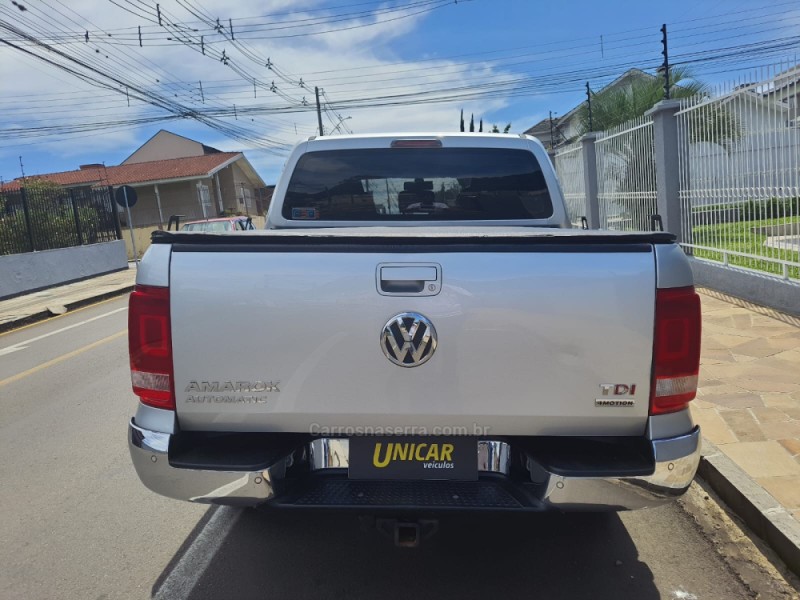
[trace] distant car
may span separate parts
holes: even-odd
[[[251,217],[236,216],[232,217],[224,217],[187,222],[181,227],[181,231],[223,232],[227,232],[249,230],[255,230]]]

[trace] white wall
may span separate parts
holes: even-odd
[[[117,241],[59,249],[0,256],[0,299],[6,298],[111,272],[128,268],[125,244],[121,239]]]

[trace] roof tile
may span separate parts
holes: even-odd
[[[88,185],[134,185],[142,183],[182,178],[207,176],[210,172],[232,159],[242,155],[237,152],[221,152],[213,154],[105,167],[91,167],[79,170],[29,176],[30,179],[41,179],[65,186]],[[22,179],[18,178],[2,186],[3,191],[17,190],[22,186]]]

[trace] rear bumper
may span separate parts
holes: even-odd
[[[692,482],[700,460],[700,431],[698,427],[683,435],[650,441],[653,461],[647,474],[621,475],[606,472],[599,476],[583,473],[579,476],[542,467],[535,457],[516,447],[514,440],[483,440],[479,442],[478,460],[480,477],[478,482],[423,481],[419,482],[363,482],[348,480],[349,446],[347,439],[317,438],[303,443],[257,469],[231,470],[177,467],[170,464],[169,449],[174,436],[142,428],[132,419],[129,426],[129,447],[133,463],[142,482],[153,491],[168,497],[194,502],[248,506],[264,504],[298,507],[327,507],[369,509],[508,509],[540,511],[549,509],[570,510],[625,510],[655,506],[682,494]]]

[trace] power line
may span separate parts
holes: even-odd
[[[247,136],[247,139],[253,141],[260,142],[261,134],[256,135],[247,133],[244,129],[240,128],[230,128],[228,131],[235,134],[240,139]],[[142,69],[126,64],[124,66],[127,72],[122,74],[118,71],[112,71],[115,75],[119,77],[120,75],[124,76],[125,74],[130,73],[136,74]],[[186,86],[179,83],[175,83],[179,88],[184,87],[181,93],[189,93],[191,96],[193,89],[191,88],[187,88]],[[150,63],[153,67],[157,69],[158,65],[153,64],[155,63]],[[134,61],[141,62],[138,58],[134,58]],[[77,25],[81,25],[71,19],[70,20]],[[63,5],[59,0],[59,4]],[[87,60],[91,61],[87,56]],[[105,39],[101,37],[100,40]],[[118,63],[121,65],[124,63]]]
[[[132,82],[127,81],[113,74],[103,72],[81,59],[69,55],[47,44],[39,43],[42,48],[48,50],[51,55],[56,56],[73,65],[72,67],[62,64],[51,58],[21,47],[5,39],[0,39],[2,43],[41,60],[57,68],[68,72],[91,84],[108,89],[117,90],[117,86],[129,88],[143,100],[152,105],[165,110],[177,117],[195,119],[234,138],[240,138],[245,137],[242,133],[214,118],[206,117],[192,110],[161,95],[141,88]],[[29,41],[36,41],[36,38],[5,21],[0,21],[0,28]],[[267,147],[276,144],[264,142]],[[252,138],[245,138],[252,142]]]
[[[460,77],[442,78],[442,72],[481,63],[471,61],[455,65],[434,65],[428,69],[437,73],[417,73],[413,85],[380,86],[380,93],[363,93],[372,90],[377,82],[403,81],[402,69],[359,78],[358,84],[348,83],[349,77],[328,78],[327,88],[343,88],[344,99],[333,103],[324,90],[322,107],[332,124],[335,118],[344,123],[340,111],[361,108],[379,109],[389,107],[528,96],[546,93],[571,93],[580,90],[588,78],[596,84],[615,78],[621,70],[635,66],[652,69],[658,64],[653,32],[649,42],[639,42],[639,35],[609,43],[609,51],[623,51],[650,45],[653,57],[637,52],[600,65],[587,66],[586,61],[543,67],[538,55],[562,58],[589,54],[589,50],[565,55],[566,48],[556,48],[544,52],[496,59],[488,66],[496,68],[507,68],[530,64],[538,67],[526,73],[462,73]],[[95,127],[100,131],[180,118],[215,121],[219,131],[257,145],[260,136],[254,130],[218,121],[232,117],[233,109],[227,103],[211,101],[203,106],[198,97],[185,104],[171,100],[169,94],[187,94],[191,100],[194,88],[188,82],[178,81],[173,76],[159,84],[156,89],[134,71],[138,83],[132,81],[129,59],[113,59],[114,67],[99,67],[96,49],[104,52],[104,46],[115,47],[115,43],[101,36],[97,43],[91,42],[74,57],[94,68],[95,72],[78,69],[65,58],[53,56],[41,37],[32,39],[17,36],[16,45],[28,44],[31,56],[81,79],[90,85],[104,87],[110,92],[92,96],[105,99],[120,97],[119,105],[111,101],[106,105],[107,117],[103,122],[46,125],[48,112],[38,111],[44,126],[19,129],[14,133],[22,137],[29,129],[31,137],[43,135],[48,131],[52,134],[65,135],[87,131],[82,127]],[[672,63],[678,65],[697,65],[698,69],[707,71],[735,64],[738,68],[747,61],[783,54],[789,49],[800,46],[800,35],[714,48],[702,48],[711,41],[706,34],[712,29],[728,40],[753,35],[753,27],[737,25],[720,29],[723,22],[718,19],[715,24],[689,28],[670,35]],[[230,57],[227,64],[244,84],[227,86],[224,81],[210,82],[205,88],[214,98],[241,97],[245,89],[267,90],[287,104],[266,106],[237,106],[239,117],[252,117],[310,113],[308,103],[294,96],[294,90],[306,90],[309,85],[306,81],[279,68],[267,57],[263,64],[282,84],[271,83],[255,76]],[[117,110],[124,101],[120,96],[123,87],[130,87],[134,99],[153,107],[155,114],[126,119]],[[197,33],[168,12],[161,16],[171,32],[189,46],[198,42]],[[260,68],[263,57],[229,31],[221,34],[227,43]],[[185,10],[209,20],[210,14],[193,0],[179,0],[178,4]],[[791,27],[790,23],[769,28],[771,34]],[[209,56],[218,60],[220,56],[228,56],[210,47]],[[98,76],[105,75],[120,80],[115,86]],[[65,32],[59,24],[56,30],[73,36],[77,32]],[[47,49],[48,55],[37,54],[36,49]],[[402,93],[385,93],[401,87]],[[137,8],[135,3],[126,1],[127,6]],[[687,40],[682,44],[675,44],[676,39]],[[354,72],[356,67],[339,71]],[[142,62],[132,54],[130,60]],[[509,62],[522,57],[528,60]],[[32,104],[32,115],[38,113]]]

